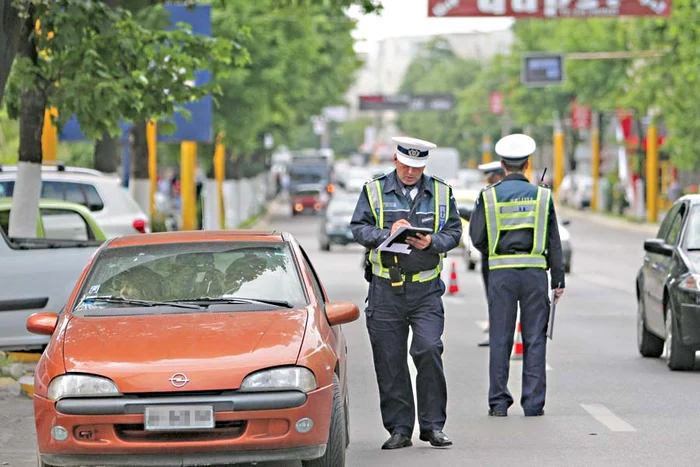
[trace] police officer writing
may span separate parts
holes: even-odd
[[[436,447],[450,446],[453,442],[442,432],[446,419],[447,391],[442,359],[443,345],[441,338],[444,327],[444,310],[441,296],[445,293],[445,284],[440,278],[443,256],[458,245],[462,232],[461,222],[450,187],[440,179],[423,174],[433,143],[406,137],[394,137],[397,147],[394,157],[395,169],[366,183],[359,199],[351,223],[354,239],[368,249],[369,286],[366,319],[380,396],[380,406],[383,424],[390,436],[381,449],[396,449],[410,446],[415,423],[415,406],[407,359],[409,326],[413,334],[410,351],[417,370],[416,386],[420,439]],[[405,239],[411,250],[407,255],[377,249],[399,226],[409,226],[431,228],[433,233]]]
[[[492,185],[503,180],[505,173],[500,160],[488,163],[479,165],[478,169],[482,171],[488,185]],[[484,288],[488,301],[488,256],[481,254],[481,271]],[[477,344],[481,347],[485,347],[489,346],[489,338],[487,338]],[[484,332],[488,334],[489,330],[488,325]]]
[[[488,297],[490,340],[489,376],[490,382],[488,399],[490,416],[506,416],[513,399],[507,387],[511,350],[513,345],[517,311],[519,303],[523,346],[523,359],[521,405],[526,416],[544,416],[546,384],[546,334],[550,306],[546,270],[551,269],[551,287],[554,291],[555,303],[563,293],[565,284],[561,247],[554,207],[549,188],[532,185],[523,174],[528,165],[528,158],[536,149],[535,141],[527,135],[513,134],[499,140],[495,148],[506,174],[502,181],[484,189],[477,200],[470,224],[470,236],[475,246],[488,260]]]

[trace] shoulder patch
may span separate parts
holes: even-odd
[[[387,173],[385,173],[377,175],[371,179],[367,182],[365,183],[370,183],[377,180],[381,179],[387,176]]]

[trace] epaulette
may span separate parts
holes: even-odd
[[[441,183],[445,185],[450,186],[449,183],[438,177],[433,175],[430,175],[431,178],[436,180]]]
[[[489,185],[488,185],[482,189],[482,192],[494,187],[497,186],[503,182],[503,180],[499,180],[499,181],[493,183]]]
[[[387,173],[377,174],[374,178],[371,179],[367,182],[365,183],[370,183],[383,178],[387,176]]]

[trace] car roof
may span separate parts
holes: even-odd
[[[64,162],[58,161],[54,162],[46,161],[42,163],[41,172],[43,174],[51,173],[56,174],[64,174],[77,175],[75,174],[88,175],[94,177],[99,177],[106,176],[106,174],[97,170],[88,168],[70,166],[66,166]],[[4,165],[0,164],[0,174],[5,173],[16,174],[18,170],[18,165]]]
[[[178,231],[131,235],[119,237],[110,242],[107,248],[114,248],[132,246],[143,246],[157,244],[180,243],[211,242],[249,242],[253,241],[270,242],[278,242],[287,241],[289,234],[277,231],[249,230],[219,230],[215,231]]]
[[[700,194],[687,194],[689,195],[685,195],[677,200],[676,202],[688,201],[693,205],[695,205],[700,204]]]

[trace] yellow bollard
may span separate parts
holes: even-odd
[[[492,161],[491,149],[492,145],[492,141],[490,136],[484,136],[482,144],[482,164],[488,163]]]
[[[58,135],[57,128],[52,122],[51,117],[54,116],[54,117],[58,116],[58,108],[53,107],[45,110],[44,123],[42,131],[42,138],[41,142],[42,146],[42,157],[43,161],[56,161],[57,159]]]
[[[647,154],[646,177],[647,211],[647,220],[650,222],[657,222],[658,210],[658,146],[658,137],[656,125],[650,122],[647,133]]]
[[[196,170],[197,148],[196,142],[189,141],[181,142],[180,188],[182,224],[182,230],[197,230],[196,207],[196,193],[195,176]]]
[[[217,138],[217,142],[215,150],[214,159],[215,178],[217,185],[218,210],[219,214],[219,224],[221,231],[226,229],[225,209],[223,191],[223,184],[225,177],[225,148],[223,142],[223,134],[220,134]]]
[[[564,132],[558,124],[555,128],[554,137],[554,177],[553,181],[554,185],[554,191],[557,201],[559,198],[560,188],[564,174]]]
[[[153,219],[156,213],[155,200],[155,194],[157,190],[157,124],[155,120],[150,120],[147,125],[147,136],[148,158],[148,169],[150,185],[149,201],[150,211],[150,218]]]
[[[591,137],[592,157],[591,161],[592,175],[592,186],[591,209],[594,212],[598,210],[599,176],[600,178],[600,154],[599,129],[594,121],[594,126],[591,132]]]

